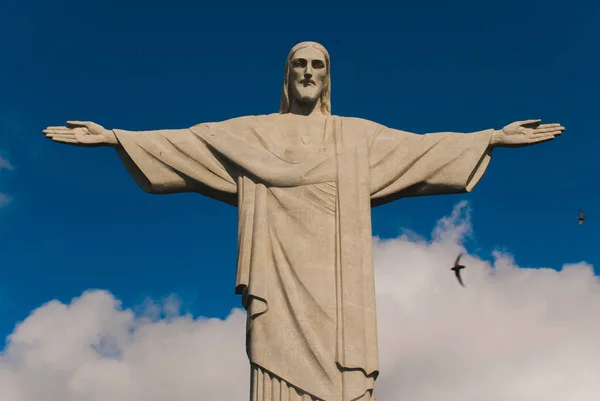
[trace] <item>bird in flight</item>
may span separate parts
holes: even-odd
[[[459,261],[462,255],[462,254],[463,253],[459,254],[456,260],[454,266],[450,269],[453,270],[455,273],[456,277],[458,281],[461,286],[465,287],[465,285],[464,285],[460,274],[460,270],[465,268],[465,266],[459,264]]]
[[[575,219],[579,221],[578,225],[580,225],[585,221],[586,217],[585,215],[581,209],[579,209],[579,211],[580,215]]]

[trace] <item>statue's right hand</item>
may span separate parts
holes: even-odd
[[[118,143],[117,139],[112,131],[106,129],[100,125],[92,122],[72,121],[67,121],[66,126],[54,126],[48,127],[42,131],[46,136],[54,141],[75,145],[91,147],[100,146],[116,146]]]

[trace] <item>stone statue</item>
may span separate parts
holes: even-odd
[[[540,124],[540,119],[513,123],[500,130],[489,129],[472,133],[434,133],[421,135],[389,128],[364,119],[331,115],[330,56],[323,46],[314,42],[304,42],[292,47],[287,59],[279,113],[203,123],[184,129],[134,132],[117,129],[109,130],[93,122],[68,121],[65,127],[48,127],[43,132],[54,141],[81,146],[113,146],[125,167],[143,190],[155,194],[195,192],[238,207],[239,237],[236,293],[241,294],[243,306],[247,311],[247,353],[251,366],[251,401],[313,400],[344,401],[374,399],[374,384],[378,374],[378,363],[372,235],[370,209],[400,198],[470,192],[481,178],[489,163],[495,146],[518,147],[549,141],[565,130],[560,124]]]

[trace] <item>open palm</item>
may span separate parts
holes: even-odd
[[[46,136],[54,141],[74,145],[91,147],[98,146],[115,145],[117,142],[113,133],[100,125],[92,122],[71,121],[67,121],[66,126],[50,126],[42,131]]]
[[[562,134],[565,128],[560,124],[540,124],[541,120],[536,119],[534,120],[517,121],[506,126],[502,129],[502,134],[498,141],[498,145],[506,147],[517,147],[526,146],[554,139],[557,136]]]

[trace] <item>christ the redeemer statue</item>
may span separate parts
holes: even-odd
[[[393,129],[364,119],[331,115],[330,57],[325,48],[316,42],[303,42],[293,47],[287,58],[279,113],[235,118],[226,121],[202,123],[186,129],[134,132],[117,129],[109,130],[91,122],[68,121],[66,127],[49,127],[43,131],[53,141],[82,146],[110,146],[115,148],[125,167],[143,190],[155,194],[195,192],[238,207],[238,257],[236,289],[247,312],[247,353],[251,366],[251,401],[292,401],[296,400],[363,401],[374,399],[374,384],[379,372],[370,208],[405,197],[462,193],[471,191],[481,178],[490,161],[493,148],[524,146],[551,140],[565,130],[560,124],[540,124],[540,119],[513,123],[500,130],[489,129],[471,133],[434,133],[421,135]]]

